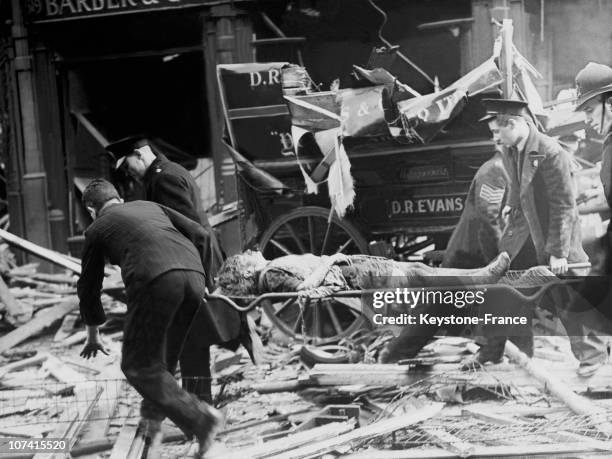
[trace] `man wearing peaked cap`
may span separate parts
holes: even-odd
[[[143,135],[135,135],[133,136],[125,137],[106,146],[105,148],[115,162],[114,166],[117,170],[122,166],[125,161],[127,156],[132,154],[134,151],[146,146],[150,145],[150,141]]]
[[[142,182],[144,186],[146,199],[165,206],[200,224],[208,235],[207,242],[199,247],[206,277],[206,284],[209,291],[214,291],[214,277],[223,261],[223,253],[214,231],[210,225],[202,206],[199,189],[192,175],[182,166],[167,159],[163,154],[153,151],[152,142],[144,135],[136,135],[119,140],[108,145],[105,149],[115,158],[115,168],[124,168],[129,174]],[[234,351],[242,343],[251,352],[251,340],[258,337],[250,335],[246,317],[224,304],[210,301],[201,306],[197,314],[180,358],[181,373],[184,387],[208,403],[212,403],[210,363],[210,345],[219,344]],[[212,328],[215,336],[202,332]],[[211,318],[214,323],[209,325]]]
[[[479,121],[488,121],[499,115],[519,116],[523,116],[527,115],[527,111],[528,103],[520,100],[506,99],[483,99],[482,102],[486,110],[486,115]]]
[[[571,158],[555,140],[539,132],[527,119],[527,103],[522,101],[498,99],[483,99],[483,103],[487,111],[487,120],[495,142],[502,150],[505,168],[510,176],[507,205],[512,210],[507,228],[502,237],[501,248],[509,252],[517,269],[527,268],[538,264],[549,265],[555,274],[566,274],[568,262],[586,261],[587,257],[582,249],[578,217],[571,173]]]
[[[587,262],[588,258],[582,247],[580,227],[570,155],[552,138],[539,132],[528,119],[527,103],[522,101],[498,99],[483,99],[487,114],[487,120],[495,142],[502,151],[502,160],[509,179],[506,200],[508,222],[500,239],[500,250],[508,252],[512,259],[511,269],[525,269],[538,265],[547,265],[555,275],[568,273],[568,263]],[[566,310],[569,305],[569,299],[564,297],[561,301],[555,301],[556,312],[566,328],[574,354],[581,363],[580,372],[584,373],[600,365],[606,356],[600,343],[586,338],[586,331],[581,324],[568,320]],[[503,342],[500,342],[496,352],[487,352],[491,355],[503,353]]]

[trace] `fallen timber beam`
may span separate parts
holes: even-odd
[[[525,375],[516,375],[515,365],[503,364],[492,366],[486,372],[468,372],[460,371],[460,366],[456,364],[439,364],[429,367],[425,370],[412,367],[408,365],[388,364],[316,364],[308,373],[309,377],[308,384],[316,386],[332,386],[362,384],[379,386],[410,385],[431,377],[437,375],[441,377],[452,378],[453,382],[485,386],[499,386],[501,381],[507,380],[508,376],[513,373],[513,385],[533,385],[532,378]]]
[[[38,353],[33,356],[25,359],[18,360],[0,367],[0,379],[9,373],[13,371],[20,370],[26,368],[30,366],[34,366],[39,365],[46,361],[49,354],[43,353]]]
[[[439,413],[444,405],[443,403],[435,403],[419,409],[407,414],[383,420],[354,430],[327,440],[306,445],[275,456],[270,456],[276,459],[302,459],[322,455],[335,449],[350,444],[356,444],[365,440],[390,433],[399,430],[430,418]]]
[[[245,458],[258,459],[274,457],[278,454],[292,453],[297,448],[317,442],[322,442],[332,437],[338,436],[352,430],[355,424],[354,420],[343,422],[337,422],[328,424],[267,442],[251,447],[241,449],[219,456],[218,459],[243,459]]]
[[[582,415],[594,416],[598,415],[602,417],[602,421],[598,422],[593,418],[593,425],[600,431],[607,434],[612,434],[612,423],[605,421],[605,414],[610,412],[594,404],[586,398],[579,395],[574,392],[558,379],[552,377],[546,371],[534,364],[528,356],[522,352],[511,342],[507,341],[505,347],[505,352],[511,360],[524,369],[544,386],[545,389],[565,403],[574,413]]]
[[[9,244],[19,248],[26,252],[50,262],[63,267],[78,274],[81,274],[81,264],[73,261],[69,260],[62,254],[38,245],[11,233],[7,231],[0,229],[0,237]]]
[[[66,301],[56,306],[50,308],[42,312],[27,323],[1,337],[0,338],[0,353],[1,353],[24,341],[34,335],[40,332],[57,320],[61,319],[68,313],[77,308],[78,304],[76,297],[72,297]]]
[[[231,433],[268,423],[283,421],[288,419],[292,416],[309,413],[310,414],[314,414],[317,412],[310,408],[302,409],[287,413],[273,416],[263,419],[255,420],[242,423],[236,425],[219,432],[217,435],[227,435]]]
[[[261,394],[265,394],[281,392],[287,392],[300,390],[305,388],[309,385],[307,381],[302,381],[298,379],[293,380],[274,382],[275,381],[253,384],[252,387],[254,390]]]
[[[38,245],[2,229],[0,229],[0,238],[7,242],[9,244],[23,250],[28,253],[67,269],[80,275],[81,273],[81,264],[70,257],[63,254]],[[110,275],[116,271],[115,269],[106,267],[105,272],[106,275]]]
[[[137,412],[136,407],[130,407],[130,409],[124,420],[124,423],[116,440],[112,450],[109,459],[126,459],[132,457],[138,457],[138,454],[142,455],[144,448],[144,443],[138,440],[142,438],[138,424],[138,420],[131,417]]]

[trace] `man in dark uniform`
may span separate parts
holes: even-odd
[[[587,124],[598,133],[604,136],[600,177],[603,185],[605,197],[612,214],[612,68],[606,65],[590,62],[576,75],[576,83],[578,90],[578,98],[575,110],[584,112]],[[612,223],[610,223],[604,236],[600,239],[601,249],[601,259],[595,264],[579,289],[580,295],[588,301],[587,308],[596,307],[607,319],[612,320],[612,310],[611,306],[612,290],[610,280],[612,273]],[[597,329],[610,333],[612,332],[607,321],[596,321],[593,325]],[[577,301],[573,306],[575,310],[581,310]]]
[[[200,445],[200,454],[205,454],[221,416],[216,410],[178,386],[172,374],[197,311],[207,318],[205,329],[197,331],[216,340],[221,331],[216,327],[214,311],[202,299],[206,286],[206,277],[198,249],[207,245],[209,236],[201,226],[172,210],[151,202],[137,201],[124,204],[113,185],[102,179],[96,179],[88,185],[83,194],[83,201],[94,221],[86,232],[81,275],[77,285],[81,314],[88,331],[88,337],[81,355],[87,358],[106,351],[99,336],[98,326],[106,321],[100,298],[106,257],[112,263],[120,266],[123,280],[126,287],[128,312],[125,319],[121,367],[127,379],[142,396],[141,415],[144,422],[159,425],[166,415],[189,437],[195,435]]]
[[[537,131],[534,125],[527,121],[526,103],[522,101],[495,99],[484,99],[483,103],[487,109],[489,126],[494,140],[502,149],[504,166],[509,178],[507,205],[510,209],[508,223],[502,235],[500,249],[509,253],[512,259],[511,269],[524,269],[538,265],[547,265],[554,274],[567,274],[568,264],[587,261],[588,257],[582,248],[580,227],[571,168],[571,157],[555,140]],[[562,301],[555,301],[556,312],[567,331],[574,355],[580,361],[579,374],[585,376],[593,373],[607,357],[603,344],[597,336],[588,336],[583,326],[567,317],[569,299],[560,288],[557,294],[563,296]],[[479,363],[501,357],[505,340],[499,338],[497,345],[491,342],[480,356]]]
[[[473,268],[485,265],[495,258],[499,252],[499,243],[503,229],[502,212],[505,192],[508,180],[503,164],[501,151],[498,151],[478,169],[470,186],[464,210],[458,223],[452,234],[445,251],[442,266],[452,268]]]
[[[612,210],[612,68],[608,66],[591,62],[579,72],[576,78],[579,94],[576,110],[585,113],[586,122],[598,133],[605,136],[603,145],[600,175],[608,205]],[[612,274],[612,260],[608,256],[599,269],[598,274]],[[610,242],[612,237],[612,226],[609,224],[606,237],[608,250],[611,246]]]
[[[223,261],[222,250],[202,208],[200,191],[192,175],[182,166],[169,160],[161,153],[154,154],[149,140],[142,136],[132,136],[110,144],[106,148],[116,159],[116,168],[124,167],[130,175],[141,181],[144,186],[147,200],[167,206],[203,226],[210,233],[209,246],[203,248],[202,258],[206,275],[206,280],[209,291],[214,291],[214,277]],[[222,343],[208,341],[206,336],[200,333],[198,324],[202,322],[204,318],[197,315],[192,332],[187,341],[184,352],[180,359],[180,366],[184,387],[208,403],[212,403],[210,361],[210,345]],[[216,304],[215,309],[220,321],[225,328],[224,339],[228,341],[235,340],[240,331],[241,321],[247,320],[235,311],[230,309],[224,304]]]

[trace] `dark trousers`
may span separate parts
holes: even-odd
[[[557,316],[565,329],[570,342],[572,352],[577,360],[584,364],[594,364],[606,361],[607,357],[607,347],[604,341],[598,336],[594,332],[591,324],[599,322],[598,318],[599,314],[596,309],[584,311],[579,314],[572,312],[575,294],[570,287],[560,286],[555,289],[551,289],[550,298],[544,298],[543,302],[551,300],[553,308],[551,309]]]
[[[406,325],[401,331],[399,335],[388,343],[387,348],[389,353],[387,358],[389,362],[393,362],[404,359],[410,359],[415,357],[425,345],[427,345],[439,330],[439,326],[432,324],[424,324],[418,323],[411,325]],[[416,316],[422,313],[427,313],[433,316],[441,317],[453,315],[458,315],[462,312],[451,305],[439,304],[430,304],[426,305],[420,304],[412,309],[410,313]]]
[[[183,388],[195,395],[201,400],[206,402],[212,404],[211,372],[210,365],[210,346],[206,334],[204,333],[205,327],[201,326],[205,318],[201,307],[196,314],[192,327],[188,335],[184,345],[183,351],[179,358],[182,381]]]
[[[412,314],[428,313],[432,316],[444,317],[453,316],[483,317],[487,313],[497,316],[512,316],[525,317],[529,320],[527,325],[503,325],[475,326],[477,336],[476,341],[483,346],[482,351],[492,360],[499,360],[503,355],[505,342],[508,337],[522,350],[531,356],[533,352],[533,336],[531,328],[532,306],[521,303],[501,289],[488,289],[484,303],[479,306],[468,306],[461,308],[445,304],[436,304],[418,305],[412,310]],[[414,358],[423,347],[432,339],[440,328],[434,324],[423,324],[405,325],[399,336],[390,341],[387,347],[389,361]],[[451,326],[458,330],[463,326]]]
[[[571,300],[567,289],[562,287],[557,289],[553,289],[546,294],[542,302],[541,306],[551,311],[559,318],[565,329],[570,342],[572,352],[577,360],[585,364],[591,364],[600,362],[606,360],[607,356],[606,346],[602,339],[595,335],[585,323],[581,321],[577,321],[575,316],[568,311],[571,307]],[[511,269],[523,270],[532,267],[537,258],[535,248],[532,239],[529,237],[521,250],[513,260],[511,264]]]
[[[206,405],[178,385],[173,375],[187,335],[200,304],[205,286],[205,280],[203,274],[193,271],[176,270],[165,273],[140,290],[137,295],[133,291],[128,300],[128,310],[124,327],[124,337],[121,367],[128,381],[142,396],[141,414],[143,418],[158,420],[163,420],[167,415],[188,437],[205,429],[208,419]]]

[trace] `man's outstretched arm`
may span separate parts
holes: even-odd
[[[79,305],[81,316],[87,327],[88,332],[86,342],[80,355],[86,358],[95,357],[98,350],[108,355],[108,350],[106,349],[99,336],[98,327],[106,321],[106,317],[101,302],[100,297],[105,265],[104,255],[100,247],[91,238],[86,235],[86,239],[82,261],[82,272],[77,285],[77,292],[79,299]]]

